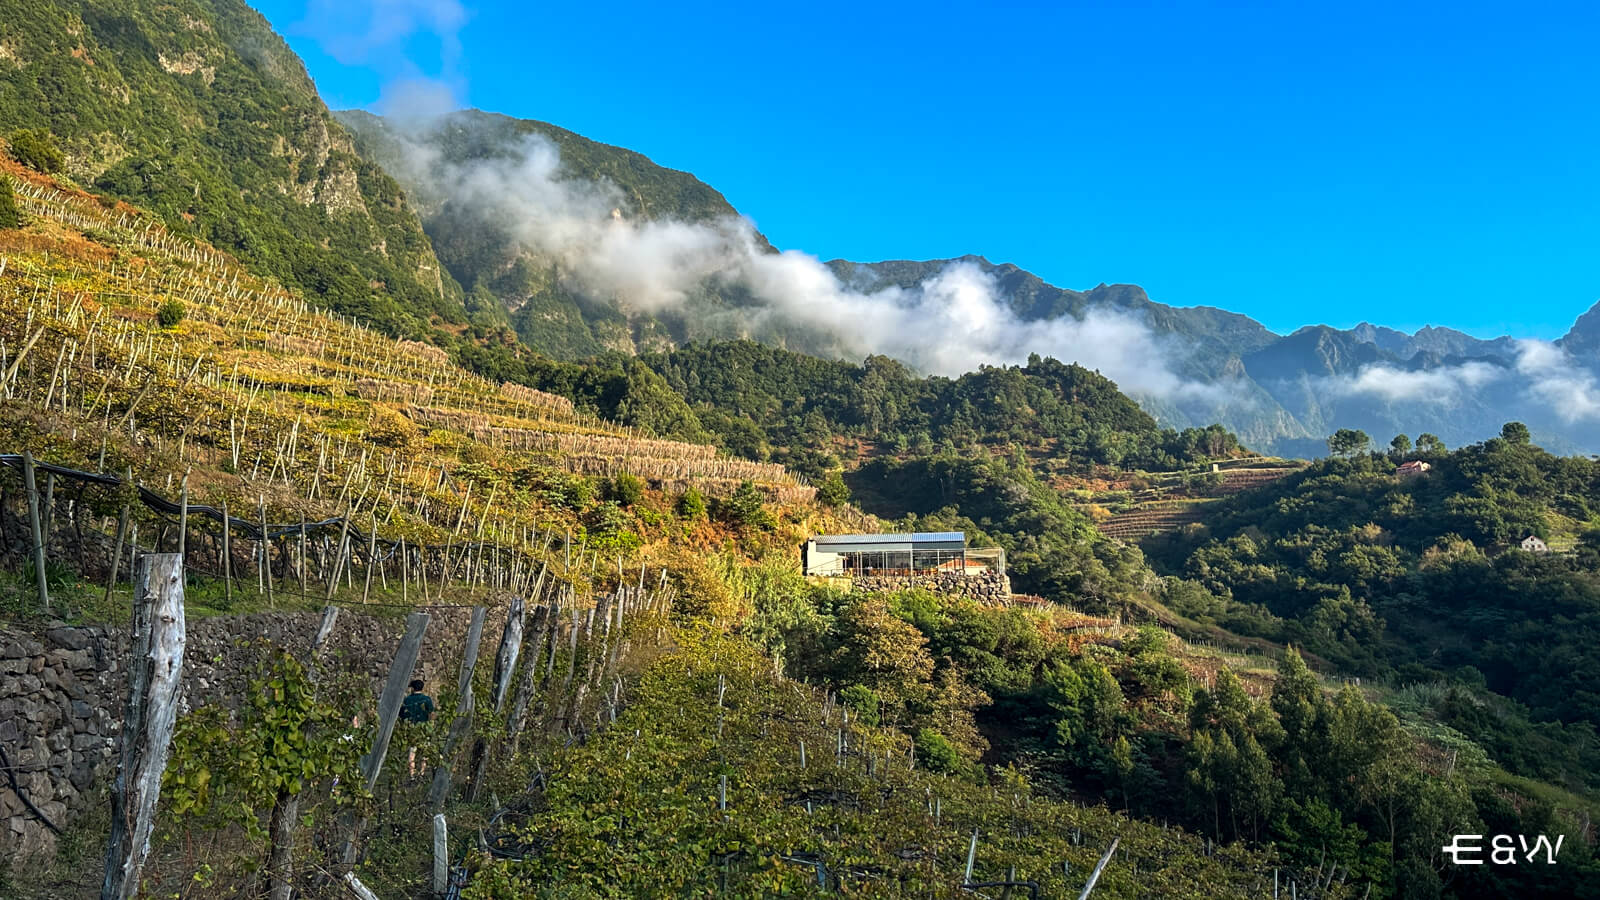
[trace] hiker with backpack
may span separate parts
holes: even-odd
[[[424,683],[420,678],[410,682],[410,693],[404,698],[398,718],[407,724],[407,729],[413,732],[431,720],[434,709],[433,699],[423,692]],[[408,772],[411,777],[416,777],[420,771],[416,758],[416,747],[414,736],[409,743],[408,762]]]

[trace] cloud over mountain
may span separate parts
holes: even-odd
[[[1157,336],[1143,321],[1121,310],[1089,308],[1082,316],[1025,322],[1007,302],[995,276],[968,262],[955,261],[911,287],[893,285],[866,292],[849,287],[815,256],[795,250],[771,253],[749,219],[732,215],[696,223],[639,216],[630,197],[614,183],[573,177],[563,169],[559,147],[541,136],[531,135],[495,157],[464,162],[448,159],[416,133],[428,123],[391,120],[403,128],[404,164],[413,180],[425,175],[452,203],[472,205],[530,251],[556,261],[568,288],[623,310],[651,314],[671,310],[693,315],[695,298],[707,284],[738,291],[750,304],[739,311],[747,327],[773,321],[827,332],[857,355],[886,354],[927,372],[954,376],[986,364],[1022,363],[1034,352],[1097,369],[1131,392],[1170,399],[1193,397],[1219,388],[1190,382],[1176,375],[1169,359],[1185,350],[1173,339]]]

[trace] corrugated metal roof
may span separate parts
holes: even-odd
[[[942,532],[940,533],[897,533],[875,534],[817,535],[814,539],[819,545],[826,544],[888,544],[954,542],[964,542],[964,532]]]

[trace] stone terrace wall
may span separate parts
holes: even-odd
[[[0,742],[25,796],[54,823],[63,828],[102,797],[116,771],[113,756],[126,702],[128,641],[125,629],[57,624],[36,633],[0,628]],[[185,653],[183,709],[215,703],[237,706],[259,661],[275,646],[284,646],[303,659],[321,621],[321,612],[307,611],[189,619]],[[372,615],[348,608],[341,611],[329,645],[331,681],[358,684],[366,679],[374,705],[403,627],[404,610]],[[453,690],[470,612],[467,608],[433,609],[417,672],[436,696],[442,686]],[[0,858],[17,862],[54,853],[55,837],[27,808],[0,772]],[[504,609],[491,610],[484,630],[484,656],[491,658],[504,626]]]
[[[924,575],[855,577],[852,581],[852,590],[867,592],[892,592],[915,587],[927,589],[942,594],[965,597],[976,601],[988,603],[1006,603],[1011,595],[1009,577],[991,571],[971,575],[955,572],[943,572]]]

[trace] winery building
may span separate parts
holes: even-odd
[[[963,532],[820,535],[809,540],[804,547],[804,574],[817,579],[842,580],[849,589],[873,591],[920,587],[977,598],[1003,600],[1010,595],[1003,548],[970,548]]]

